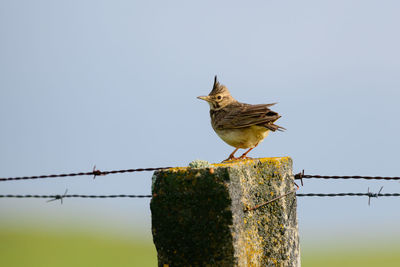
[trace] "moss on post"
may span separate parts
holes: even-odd
[[[253,159],[228,163],[206,165],[199,168],[174,168],[155,172],[153,178],[151,207],[153,240],[157,249],[159,266],[167,265],[172,266],[300,266],[300,259],[295,194],[290,194],[255,210],[248,210],[294,189],[291,157],[281,158],[271,158]]]

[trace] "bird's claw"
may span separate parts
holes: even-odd
[[[253,158],[251,157],[249,157],[245,155],[243,155],[239,157],[238,160],[251,159]]]
[[[222,162],[226,162],[239,160],[239,158],[235,157],[228,157],[228,158],[222,161]]]

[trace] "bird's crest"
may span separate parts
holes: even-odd
[[[224,92],[226,90],[227,92],[227,88],[223,85],[222,85],[218,82],[217,75],[215,75],[214,79],[214,83],[213,88],[209,95],[216,95],[216,94]]]

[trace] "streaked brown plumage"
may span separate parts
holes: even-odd
[[[276,103],[252,105],[238,102],[231,95],[226,86],[220,84],[217,80],[217,76],[215,76],[213,88],[208,96],[199,96],[198,98],[208,102],[210,106],[211,125],[220,138],[228,144],[236,148],[226,160],[241,159],[247,158],[247,153],[255,147],[268,135],[269,131],[282,131],[284,128],[273,123],[282,116],[268,108]],[[237,158],[234,155],[239,148],[248,149],[243,155]]]

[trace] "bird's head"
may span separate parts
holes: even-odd
[[[230,94],[230,93],[227,87],[219,83],[217,79],[217,76],[215,76],[214,81],[213,89],[212,90],[209,94],[208,96],[200,96],[196,98],[204,100],[209,103],[211,111],[212,110],[217,110],[222,108],[236,101]]]

